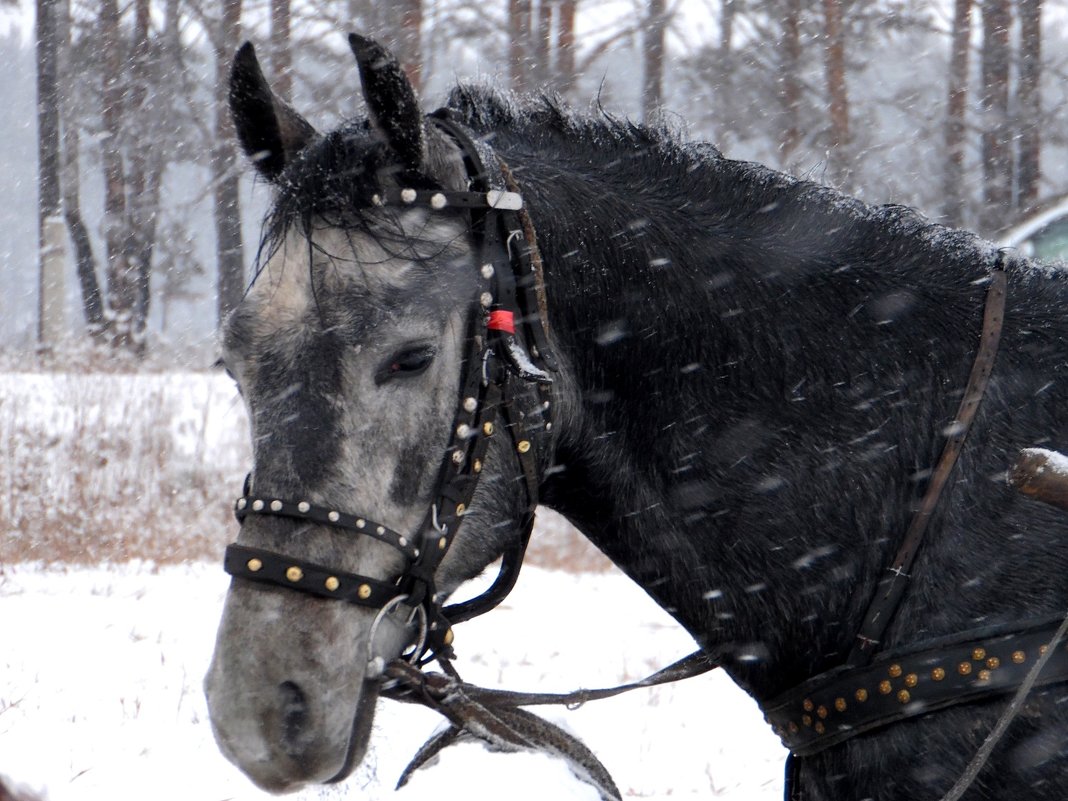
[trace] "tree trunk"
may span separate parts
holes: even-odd
[[[1013,168],[1009,120],[1009,86],[1011,9],[1008,0],[984,0],[982,7],[983,25],[983,41],[980,107],[982,111],[981,156],[983,169],[984,195],[980,224],[983,233],[990,236],[1003,229],[1010,221],[1012,204]]]
[[[800,114],[802,94],[801,74],[802,62],[801,27],[802,0],[785,0],[782,22],[781,70],[780,68],[781,88],[780,98],[782,119],[780,147],[780,164],[785,168],[789,167],[794,155],[802,141],[802,132]]]
[[[643,121],[649,124],[663,103],[663,82],[665,39],[667,20],[665,0],[648,0],[646,23],[643,27],[643,79],[641,100]]]
[[[270,0],[270,38],[271,50],[272,88],[279,97],[288,102],[292,101],[291,48],[291,7],[290,0]]]
[[[560,4],[558,19],[557,51],[555,64],[556,84],[558,91],[567,96],[573,93],[577,78],[575,56],[575,21],[577,0],[563,0]]]
[[[212,162],[217,265],[217,319],[220,326],[232,309],[239,303],[245,288],[245,277],[240,212],[239,179],[234,142],[235,133],[232,128],[227,100],[230,63],[240,39],[241,0],[222,0],[222,12],[218,40],[219,50],[216,55],[215,128],[215,141]]]
[[[529,65],[528,61],[532,15],[532,7],[531,0],[509,0],[508,7],[509,51],[509,68],[510,86],[513,92],[521,92],[529,88],[530,84],[528,73]]]
[[[58,17],[57,0],[37,0],[36,13],[38,169],[39,257],[39,300],[37,335],[38,343],[44,346],[54,345],[64,332],[63,306],[64,284],[64,255],[61,211],[60,164],[60,129],[58,75]]]
[[[944,133],[945,143],[945,155],[943,181],[944,215],[948,225],[960,227],[964,224],[963,168],[966,133],[965,115],[966,111],[971,28],[972,0],[955,0],[951,46],[946,120]]]
[[[158,210],[155,200],[160,158],[151,145],[151,126],[147,107],[151,78],[151,41],[149,0],[134,0],[134,25],[132,58],[129,66],[130,86],[127,96],[125,149],[128,162],[126,183],[127,191],[126,247],[125,260],[136,278],[136,297],[132,310],[131,332],[138,351],[144,348],[150,301],[151,262],[155,236],[155,222]]]
[[[1018,119],[1017,123],[1018,171],[1017,216],[1033,212],[1038,204],[1041,176],[1040,164],[1042,103],[1041,98],[1041,75],[1042,71],[1041,50],[1042,37],[1041,32],[1042,0],[1019,0],[1018,9],[1020,20],[1020,43],[1017,94]]]
[[[69,93],[61,93],[62,147],[62,170],[61,181],[64,213],[74,254],[76,271],[81,295],[83,313],[90,337],[99,342],[104,334],[105,324],[104,305],[99,283],[96,258],[93,252],[90,236],[80,211],[80,183],[79,132],[71,105],[72,99]],[[62,2],[59,20],[62,31],[60,35],[61,55],[59,64],[62,86],[72,86],[74,82],[73,68],[69,62],[72,42],[70,28],[70,0]]]
[[[848,189],[850,182],[850,146],[851,142],[849,114],[849,104],[845,76],[845,48],[841,0],[823,0],[825,45],[825,71],[830,120],[829,163],[831,176],[840,184]]]
[[[403,0],[400,20],[402,64],[406,74],[417,94],[422,91],[422,33],[423,13],[422,0]]]
[[[553,12],[551,3],[547,0],[539,0],[537,13],[533,20],[533,29],[531,35],[533,49],[534,67],[533,71],[536,86],[544,86],[550,83],[553,72],[551,44],[553,36]]]

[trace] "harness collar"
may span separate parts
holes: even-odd
[[[493,609],[514,586],[533,525],[541,474],[551,454],[552,420],[551,372],[557,369],[545,330],[539,257],[531,223],[511,174],[500,160],[502,178],[495,186],[485,168],[478,144],[442,110],[426,119],[457,144],[470,179],[467,191],[388,188],[370,198],[373,205],[423,206],[435,211],[450,208],[468,209],[479,258],[480,288],[472,303],[459,402],[429,508],[418,531],[408,537],[378,522],[330,507],[250,492],[250,479],[234,508],[239,523],[251,515],[269,515],[309,521],[376,538],[403,553],[407,567],[389,582],[375,579],[258,548],[233,543],[225,550],[224,569],[233,576],[381,610],[380,617],[402,604],[410,608],[409,623],[418,616],[421,630],[407,658],[420,663],[451,654],[452,625]],[[485,593],[469,601],[445,607],[435,585],[435,574],[462,523],[482,473],[491,439],[501,424],[510,436],[527,502],[515,541],[505,551],[497,579]],[[516,395],[516,383],[536,386],[535,407],[522,409]]]

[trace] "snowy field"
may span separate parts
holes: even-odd
[[[237,531],[227,508],[248,466],[247,423],[231,382],[217,373],[67,374],[0,372],[0,775],[50,801],[264,801],[268,799],[221,757],[211,736],[202,686],[229,577],[221,570],[221,548]],[[644,677],[693,650],[689,637],[638,588],[617,572],[558,572],[527,565],[515,591],[497,611],[457,628],[458,669],[469,682],[518,690],[562,691],[615,684]],[[625,798],[726,798],[762,801],[781,798],[783,750],[753,703],[722,675],[708,675],[674,686],[643,690],[573,710],[541,708],[540,713],[577,734],[609,768]],[[564,763],[536,754],[492,754],[475,743],[454,747],[397,793],[392,789],[404,765],[442,720],[430,710],[381,701],[368,760],[343,785],[305,790],[296,799],[486,800],[595,799],[593,789],[573,779]],[[542,564],[597,565],[572,551],[550,521],[535,530],[532,556]],[[130,557],[167,554],[174,564],[159,566]]]
[[[218,565],[198,563],[158,569],[137,563],[104,568],[45,569],[23,566],[0,568],[0,773],[51,801],[224,801],[267,799],[219,755],[212,738],[201,688],[228,579]],[[690,651],[690,638],[623,576],[558,573],[526,568],[516,591],[498,611],[457,628],[458,667],[468,681],[517,689],[566,690],[638,678]],[[626,798],[685,798],[780,799],[783,752],[753,703],[720,674],[590,704],[575,711],[547,708],[541,712],[579,735],[601,758]],[[305,790],[295,799],[465,799],[596,799],[593,789],[573,779],[564,763],[539,755],[490,753],[476,744],[454,747],[397,793],[392,788],[405,763],[442,720],[428,710],[381,700],[368,761],[343,785]]]

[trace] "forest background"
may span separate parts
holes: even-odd
[[[107,360],[164,356],[168,364],[210,365],[215,328],[245,288],[266,196],[235,149],[225,104],[225,79],[232,53],[245,38],[255,41],[275,88],[323,130],[361,111],[356,72],[342,32],[356,30],[378,37],[397,51],[430,111],[457,80],[475,80],[516,92],[556,92],[581,111],[606,110],[641,121],[663,123],[715,144],[729,157],[754,160],[831,185],[871,202],[913,205],[937,222],[970,228],[992,238],[1068,191],[1068,96],[1066,92],[1068,2],[1061,0],[379,0],[23,0],[0,0],[0,54],[7,78],[0,85],[1,198],[0,233],[0,349],[15,365],[53,353],[59,343],[96,342]]]

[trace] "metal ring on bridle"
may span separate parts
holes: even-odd
[[[385,667],[385,660],[380,656],[373,653],[378,629],[383,620],[409,598],[409,594],[401,594],[388,601],[377,613],[370,627],[367,640],[368,678],[375,678],[380,676]],[[413,608],[404,624],[406,628],[411,626],[414,619],[419,618],[418,635],[407,659],[410,664],[416,664],[426,645],[429,627],[427,612],[421,604]]]

